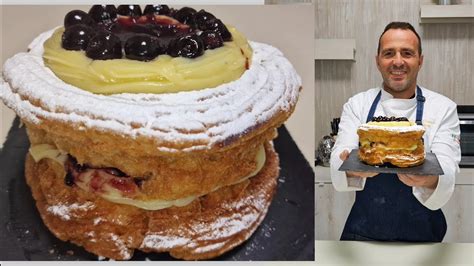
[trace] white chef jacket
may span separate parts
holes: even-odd
[[[441,208],[449,199],[454,191],[455,181],[455,176],[459,171],[459,163],[461,158],[460,143],[460,131],[456,105],[453,101],[444,96],[424,88],[420,87],[426,100],[424,106],[422,123],[425,128],[424,141],[425,151],[435,153],[444,172],[439,178],[437,186],[434,190],[429,188],[413,187],[412,192],[419,202],[429,209],[434,210]],[[348,178],[344,171],[337,171],[343,162],[339,156],[343,150],[350,150],[358,148],[357,128],[366,121],[371,105],[381,88],[374,88],[358,94],[350,98],[343,108],[336,142],[330,157],[331,173],[331,178],[336,191],[359,191],[364,189],[366,178]],[[416,97],[409,99],[394,99],[392,95],[382,89],[381,99],[373,116],[406,117],[411,121],[416,121]]]

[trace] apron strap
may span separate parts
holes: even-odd
[[[421,88],[417,85],[417,94],[416,98],[417,102],[416,117],[416,124],[418,125],[422,125],[423,109],[424,109],[425,97],[423,96]],[[371,121],[375,113],[376,109],[381,97],[381,90],[380,90],[373,102],[370,109],[367,117],[366,122],[367,123]]]
[[[416,100],[417,100],[416,119],[416,124],[418,125],[422,125],[423,109],[424,109],[425,97],[423,96],[421,88],[418,85],[417,87],[417,95]]]
[[[366,124],[367,123],[371,121],[375,113],[376,108],[381,97],[381,90],[380,90],[373,102],[370,109],[369,113],[366,120]]]

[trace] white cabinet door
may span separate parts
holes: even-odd
[[[339,240],[346,220],[355,198],[355,192],[336,192],[331,183],[320,183],[315,185],[315,195],[316,199],[315,212],[315,240]]]
[[[442,209],[447,221],[448,227],[447,233],[444,239],[444,242],[474,243],[474,211],[473,213],[474,205],[474,185],[456,185],[455,190],[453,195],[446,205]]]

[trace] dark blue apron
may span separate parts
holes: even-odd
[[[367,178],[364,189],[356,192],[356,199],[345,225],[341,238],[341,240],[366,240],[389,241],[422,242],[441,242],[446,232],[447,227],[445,218],[441,210],[432,211],[421,204],[415,197],[412,192],[412,188],[402,183],[398,178],[396,174],[380,174],[372,178]],[[421,125],[423,113],[424,98],[421,89],[417,86],[417,96],[416,123]],[[374,115],[376,108],[381,97],[381,90],[373,102],[367,118],[368,123]]]

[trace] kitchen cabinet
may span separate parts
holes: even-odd
[[[355,61],[356,44],[355,39],[315,39],[315,60],[348,60]]]
[[[339,240],[341,234],[346,220],[355,198],[355,192],[350,192],[344,193],[335,191],[332,183],[315,183],[315,195],[316,199],[315,206],[315,240]]]
[[[471,3],[471,5],[420,5],[420,22],[423,23],[474,23],[474,7]]]
[[[473,210],[474,200],[474,185],[456,185],[455,190],[453,195],[446,205],[442,208],[448,224],[448,230],[444,240],[446,242],[460,242],[464,243],[469,242],[474,242],[474,214]]]

